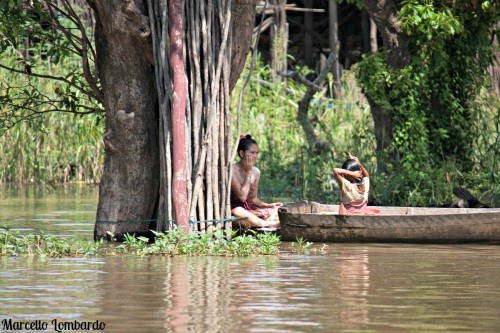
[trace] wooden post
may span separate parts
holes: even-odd
[[[312,68],[314,64],[313,63],[313,51],[312,53],[313,45],[312,33],[313,29],[313,15],[312,11],[306,11],[304,14],[304,25],[305,29],[304,38],[304,61],[306,65],[310,68]],[[313,9],[313,0],[304,0],[305,8],[309,9]]]
[[[377,52],[378,52],[377,33],[377,27],[374,21],[370,17],[370,43],[371,53],[373,54]]]
[[[187,158],[186,135],[186,87],[185,70],[183,58],[183,33],[182,10],[182,0],[169,0],[170,36],[170,60],[173,73],[172,120],[173,124],[172,129],[173,155],[173,182],[172,187],[176,224],[185,231],[189,231],[189,216],[187,190],[187,166],[186,162]]]
[[[284,78],[277,75],[277,73],[286,71],[287,65],[287,56],[288,34],[288,27],[286,9],[287,0],[273,0],[272,2],[274,10],[274,21],[270,28],[271,59],[271,62],[273,74],[273,80],[284,80]]]
[[[197,1],[169,0],[148,0],[148,9],[153,38],[154,58],[160,113],[162,161],[160,199],[158,206],[158,215],[162,218],[172,211],[177,225],[190,231],[189,220],[198,221],[194,229],[202,232],[211,230],[217,221],[230,217],[229,192],[231,139],[230,128],[229,95],[243,67],[248,50],[249,42],[254,25],[256,0],[201,0]]]
[[[337,93],[340,89],[340,72],[339,55],[338,26],[338,8],[336,0],[329,0],[329,40],[330,52],[334,52],[335,56],[334,62],[332,66],[332,72],[334,80],[334,84],[335,90],[334,95],[337,96]]]

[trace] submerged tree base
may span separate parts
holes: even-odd
[[[53,257],[136,255],[158,255],[173,256],[177,255],[196,256],[237,256],[270,255],[279,253],[280,237],[274,233],[267,232],[254,235],[245,235],[236,236],[235,232],[229,233],[220,229],[204,233],[193,232],[187,233],[178,228],[166,233],[150,231],[155,235],[152,241],[147,237],[127,233],[123,242],[113,242],[107,243],[102,239],[96,242],[88,240],[61,238],[42,233],[25,235],[3,228],[0,232],[0,256],[30,256]],[[114,240],[114,235],[110,234],[110,238]]]

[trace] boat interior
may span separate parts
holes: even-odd
[[[382,215],[433,215],[456,214],[498,213],[500,213],[500,208],[451,208],[429,207],[404,207],[382,206],[370,206],[380,210]],[[339,205],[322,204],[311,201],[302,201],[298,202],[286,203],[280,210],[281,212],[296,213],[302,213],[323,214],[334,215],[339,213]]]

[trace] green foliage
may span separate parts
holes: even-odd
[[[266,232],[255,236],[246,235],[236,236],[235,232],[229,234],[219,229],[205,233],[192,232],[187,234],[180,229],[175,229],[169,232],[163,233],[151,231],[155,234],[154,242],[150,243],[148,238],[141,236],[137,237],[133,234],[126,234],[123,242],[119,245],[109,244],[105,246],[102,240],[95,242],[49,236],[42,233],[24,235],[17,232],[12,232],[4,227],[0,232],[0,256],[17,256],[22,255],[51,257],[99,255],[163,255],[172,256],[176,255],[195,256],[209,255],[222,256],[237,256],[270,255],[278,254],[281,240],[276,234]]]
[[[438,8],[432,0],[419,1],[415,0],[403,1],[403,6],[400,12],[401,22],[401,27],[406,34],[414,39],[413,43],[416,46],[428,48],[442,48],[442,41],[447,39],[456,33],[460,33],[463,29],[458,18],[453,15],[451,8],[445,7]],[[424,50],[420,55],[429,55]]]
[[[94,256],[99,254],[103,245],[103,241],[94,242],[77,239],[73,239],[59,238],[54,236],[46,235],[42,232],[39,234],[21,234],[18,232],[11,232],[8,228],[4,227],[0,229],[0,256],[17,256],[22,255],[48,257],[79,256],[85,256],[90,255]]]
[[[91,32],[91,25],[81,21],[76,13],[83,9],[65,7],[67,0],[63,1],[62,8],[53,2],[36,0],[28,2],[12,1],[0,7],[0,52],[2,56],[0,62],[0,112],[0,135],[19,122],[31,121],[35,124],[48,112],[68,112],[79,115],[102,112],[98,81],[88,83],[95,80],[95,73],[92,69],[95,56],[92,45],[86,34]]]
[[[400,165],[409,171],[422,169],[429,158],[430,146],[430,133],[427,125],[428,117],[429,101],[425,97],[425,76],[411,65],[400,70],[393,69],[386,64],[386,54],[381,52],[376,55],[367,57],[356,66],[357,79],[362,83],[363,90],[375,103],[383,108],[385,112],[392,113],[394,122],[392,136],[392,154],[397,156]]]
[[[332,170],[343,162],[347,157],[346,151],[353,151],[360,156],[374,149],[373,126],[367,103],[357,87],[352,73],[346,71],[343,78],[341,98],[335,100],[328,96],[328,92],[318,93],[311,102],[309,112],[319,140],[328,142],[333,149],[331,152],[320,154],[309,149],[302,129],[297,120],[297,105],[305,91],[304,87],[288,79],[286,83],[272,82],[271,68],[259,62],[252,74],[252,78],[245,92],[241,116],[241,130],[239,134],[251,134],[259,144],[260,152],[258,166],[262,173],[259,189],[260,196],[273,200],[296,200],[306,198],[312,200],[335,202],[338,198],[337,185],[332,175]],[[237,102],[233,93],[232,108],[234,125],[236,122],[236,109]],[[239,92],[243,79],[249,74],[244,72],[235,92]],[[304,75],[311,70],[304,68],[300,70]],[[357,147],[352,145],[359,142],[363,146]]]
[[[352,72],[344,70],[341,95],[335,100],[326,92],[315,94],[309,112],[319,140],[330,143],[333,151],[321,154],[309,150],[303,131],[296,119],[298,101],[303,97],[304,87],[289,80],[285,83],[273,82],[270,68],[260,62],[244,95],[241,134],[250,132],[259,143],[261,153],[258,165],[262,172],[260,196],[271,199],[306,199],[332,203],[339,202],[339,189],[330,172],[345,160],[347,151],[351,151],[360,158],[371,174],[372,194],[384,204],[403,205],[435,205],[452,202],[451,188],[455,185],[465,186],[490,206],[498,205],[499,153],[499,100],[490,97],[485,88],[485,69],[492,61],[491,36],[495,32],[491,22],[498,22],[498,3],[489,1],[453,2],[454,7],[446,7],[440,1],[405,1],[401,11],[401,26],[410,38],[410,46],[413,56],[411,65],[398,71],[387,67],[385,52],[366,58],[357,68],[358,78],[366,95],[394,116],[393,145],[389,151],[375,153],[373,124],[368,103],[354,82]],[[34,1],[32,11],[23,10],[21,0],[9,0],[0,2],[0,53],[0,120],[0,181],[39,181],[49,183],[73,180],[98,183],[101,171],[103,149],[101,139],[103,133],[102,114],[98,113],[83,117],[74,114],[99,111],[102,107],[94,98],[81,70],[81,57],[72,47],[83,35],[68,15],[60,15],[55,22],[70,29],[76,39],[63,39],[60,29],[46,29],[46,20],[55,18],[41,12],[40,1]],[[143,244],[139,238],[131,248],[155,248],[166,254],[180,250],[187,255],[199,251],[187,242],[183,245],[165,240],[163,244]],[[227,238],[215,236],[209,239],[202,235],[198,239],[215,254],[227,253]],[[250,239],[242,238],[231,245],[235,251],[248,252]],[[376,168],[380,160],[389,166],[390,175]],[[64,116],[55,110],[75,112]],[[72,175],[68,165],[77,166]],[[302,67],[301,71],[305,76],[310,70]],[[233,114],[232,124],[233,128],[237,117]],[[233,99],[231,109],[236,110]]]
[[[499,201],[496,185],[498,177],[498,166],[494,160],[498,159],[498,131],[489,121],[498,121],[498,99],[488,93],[486,68],[493,63],[493,53],[492,36],[497,32],[498,6],[488,1],[470,2],[454,2],[453,7],[448,7],[441,2],[429,0],[423,1],[410,0],[404,1],[400,13],[400,27],[407,34],[412,56],[411,64],[398,70],[387,64],[387,55],[384,51],[368,57],[356,66],[357,77],[366,95],[393,118],[392,146],[377,156],[391,173],[380,175],[384,187],[374,186],[373,192],[385,203],[408,205],[437,205],[453,201],[450,195],[452,185],[458,185],[490,193],[485,199],[491,204]]]
[[[75,181],[98,182],[101,174],[102,162],[102,139],[103,129],[101,107],[85,78],[82,67],[82,40],[86,39],[82,32],[82,22],[73,18],[68,11],[60,10],[56,16],[54,7],[47,7],[47,2],[38,0],[27,4],[21,1],[2,2],[0,9],[0,146],[2,153],[0,160],[0,181],[33,182],[44,182],[49,183]],[[93,55],[90,50],[86,55],[92,66]],[[90,33],[91,26],[86,28]],[[83,10],[75,7],[76,11]]]
[[[437,141],[444,140],[450,135],[448,129],[431,128],[431,101],[427,73],[417,72],[415,63],[397,72],[385,65],[385,53],[380,53],[376,56],[366,58],[357,68],[357,73],[365,91],[376,91],[371,95],[377,103],[395,114],[398,120],[395,125],[393,155],[388,152],[375,152],[373,122],[368,104],[353,80],[353,73],[344,71],[341,94],[338,99],[331,99],[324,93],[317,94],[311,102],[309,117],[315,120],[314,124],[318,139],[330,143],[333,150],[325,155],[309,151],[303,130],[296,120],[298,102],[303,96],[304,88],[289,80],[285,83],[273,83],[269,68],[259,62],[245,93],[241,116],[241,134],[251,133],[259,144],[260,152],[258,166],[262,173],[258,196],[272,201],[277,200],[289,201],[303,199],[332,203],[339,203],[339,188],[331,173],[332,169],[341,165],[350,151],[359,157],[370,173],[372,181],[371,195],[385,205],[426,206],[435,206],[455,202],[452,192],[453,186],[463,186],[479,197],[482,202],[492,206],[499,205],[498,178],[499,123],[498,102],[486,90],[469,109],[471,118],[468,123],[471,131],[476,134],[471,145],[473,166],[470,170],[464,169],[462,161],[452,155],[447,155],[443,149],[436,150]],[[390,174],[377,168],[380,160],[386,161]],[[233,125],[237,115],[233,113]]]
[[[297,241],[290,244],[291,250],[292,252],[297,253],[302,253],[302,254],[307,252],[313,243],[305,241],[302,237],[301,238],[297,238]]]

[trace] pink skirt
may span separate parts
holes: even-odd
[[[367,201],[364,201],[360,203],[353,203],[347,204],[341,203],[340,206],[339,211],[339,215],[376,215],[381,213],[380,210],[372,207],[368,207],[367,205]]]
[[[267,220],[279,207],[261,208],[256,207],[254,203],[250,201],[245,201],[241,207],[255,215],[259,218],[263,220]],[[230,211],[232,212],[237,206]]]

